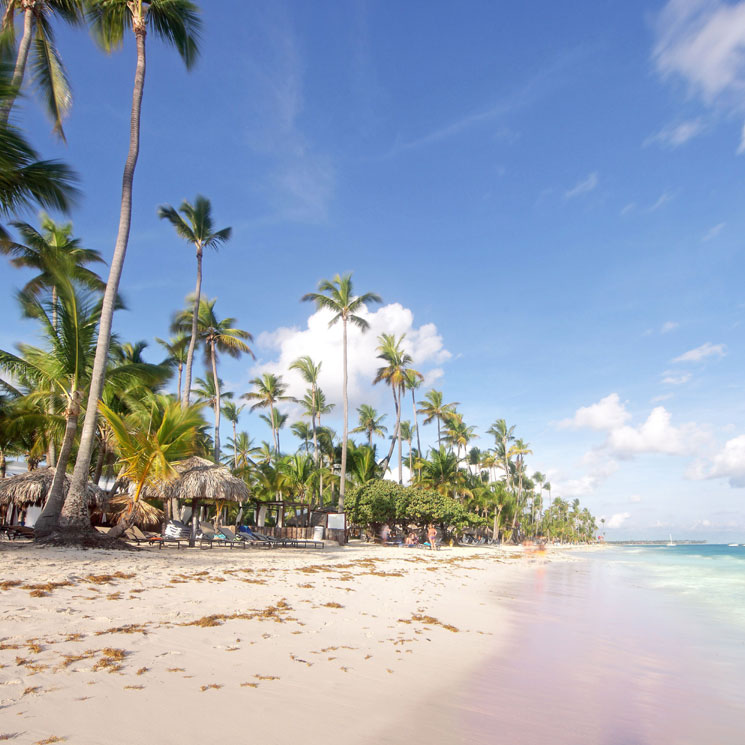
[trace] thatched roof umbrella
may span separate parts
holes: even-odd
[[[13,506],[18,510],[23,510],[32,505],[43,506],[50,491],[54,477],[55,467],[47,467],[29,471],[19,475],[0,480],[0,506]],[[106,493],[90,481],[87,486],[87,493],[89,506],[100,505]],[[63,488],[65,496],[70,486],[70,477],[66,473]]]
[[[229,501],[241,503],[249,499],[248,486],[240,479],[232,475],[228,468],[199,457],[194,456],[174,465],[180,476],[163,484],[162,497],[167,498],[192,499],[192,513],[190,545],[194,545],[196,534],[196,522],[197,508],[200,501],[209,501],[220,502]]]

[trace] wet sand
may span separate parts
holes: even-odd
[[[576,745],[738,745],[745,741],[745,645],[736,630],[714,625],[704,611],[677,597],[647,588],[635,572],[597,554],[577,563],[558,563],[532,568],[528,576],[493,591],[494,605],[509,608],[512,633],[494,656],[487,658],[471,678],[447,700],[430,701],[419,711],[419,720],[436,729],[435,742]]]

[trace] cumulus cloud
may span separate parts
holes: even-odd
[[[588,428],[596,430],[609,430],[622,426],[631,418],[631,414],[626,410],[617,393],[612,393],[596,403],[586,407],[582,407],[577,410],[572,418],[563,420],[558,425],[563,428]]]
[[[713,344],[707,342],[696,348],[692,349],[673,359],[672,363],[694,362],[698,362],[709,357],[722,357],[726,355],[726,346],[723,344]]]
[[[724,447],[712,458],[709,467],[699,464],[688,474],[690,478],[705,478],[709,479],[724,478],[728,480],[731,487],[736,488],[745,488],[745,435],[740,435],[724,443]]]
[[[642,497],[639,495],[631,495],[630,500],[630,502],[635,503],[639,503],[642,501]]]
[[[402,346],[412,356],[415,368],[424,374],[427,382],[435,382],[442,374],[441,364],[450,358],[451,354],[444,347],[442,338],[434,324],[428,323],[416,328],[412,311],[394,302],[373,312],[366,309],[359,314],[370,324],[369,330],[363,333],[351,325],[348,330],[348,359],[350,411],[362,403],[380,404],[391,400],[390,391],[382,384],[373,387],[372,381],[381,362],[377,357],[378,336],[383,333],[406,335]],[[267,350],[272,358],[268,360],[260,360],[251,370],[252,377],[267,372],[282,375],[288,386],[288,394],[301,399],[308,387],[298,372],[289,369],[292,362],[300,356],[309,355],[314,361],[322,363],[319,384],[330,403],[337,404],[336,413],[341,414],[342,396],[342,327],[340,321],[332,327],[327,326],[333,315],[324,309],[311,314],[305,328],[281,327],[272,332],[262,333],[257,340],[259,348]]]
[[[659,131],[646,139],[643,144],[645,146],[652,144],[657,144],[666,148],[673,149],[681,146],[701,133],[704,129],[704,124],[700,118],[694,120],[686,121],[664,127]]]
[[[594,404],[577,410],[573,418],[564,420],[559,423],[559,427],[584,428],[607,432],[607,439],[601,449],[622,459],[628,459],[640,454],[655,453],[673,455],[693,455],[709,438],[708,433],[694,423],[686,423],[676,426],[672,424],[671,414],[662,406],[655,407],[644,422],[635,428],[628,423],[632,417],[615,392]]]
[[[565,199],[571,199],[590,192],[594,190],[597,186],[599,181],[597,172],[592,172],[584,179],[579,182],[573,187],[565,192]]]
[[[621,513],[616,513],[606,520],[605,527],[613,529],[621,527],[632,515],[628,512]]]

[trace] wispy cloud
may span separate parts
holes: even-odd
[[[680,324],[674,321],[667,321],[661,326],[660,331],[661,334],[665,334],[670,332],[678,328]]]
[[[592,172],[584,179],[580,181],[570,189],[566,191],[564,195],[566,199],[572,199],[581,195],[591,192],[598,186],[599,181],[598,172]]]
[[[692,374],[688,372],[665,371],[663,374],[662,383],[669,385],[682,385],[690,381]]]
[[[693,362],[698,362],[710,357],[722,357],[726,355],[726,346],[723,344],[713,344],[707,342],[696,348],[690,350],[673,359],[672,363]]]
[[[643,144],[644,147],[654,144],[667,148],[672,149],[679,147],[703,132],[705,128],[703,121],[699,118],[697,119],[671,124],[664,127],[656,133],[647,137]]]
[[[714,226],[707,231],[702,238],[702,242],[707,242],[715,238],[722,230],[727,223],[723,222]]]
[[[262,106],[254,112],[248,131],[248,141],[251,148],[269,160],[268,176],[263,185],[266,196],[279,218],[303,222],[319,222],[326,218],[329,205],[335,193],[335,168],[329,155],[319,151],[302,130],[298,120],[304,108],[303,75],[304,65],[290,21],[279,7],[275,6],[272,14],[261,17],[262,33],[254,38],[261,39],[247,68],[246,83],[252,100],[262,100]]]
[[[647,208],[647,212],[651,213],[656,211],[672,200],[674,196],[669,190],[665,190],[651,206]]]

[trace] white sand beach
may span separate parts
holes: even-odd
[[[342,735],[345,742],[370,742],[469,675],[482,660],[495,653],[506,636],[508,609],[497,603],[493,592],[550,557],[527,556],[514,549],[444,548],[439,552],[363,546],[322,550],[141,550],[133,553],[48,549],[4,543],[1,548],[0,615],[0,735],[20,744],[65,741],[81,744],[144,742],[217,742],[243,731],[250,741],[319,743]],[[420,735],[427,735],[427,721],[415,724]]]

